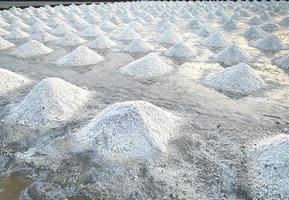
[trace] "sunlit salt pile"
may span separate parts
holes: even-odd
[[[40,42],[39,42],[36,40],[31,40],[26,43],[22,45],[10,53],[10,55],[14,56],[18,58],[32,58],[49,54],[53,52],[53,49],[51,49],[46,46]]]
[[[108,49],[116,46],[117,45],[114,41],[110,40],[107,36],[103,35],[101,35],[94,40],[92,42],[88,44],[88,47],[94,49]]]
[[[33,127],[44,127],[49,128],[50,126],[54,126],[58,123],[67,120],[73,116],[79,110],[84,106],[90,96],[90,92],[67,82],[61,79],[57,78],[48,78],[43,80],[34,87],[20,104],[13,108],[12,109],[7,119],[9,122],[13,122],[27,125]]]
[[[95,25],[92,25],[90,26],[80,33],[81,36],[86,37],[97,37],[105,33]]]
[[[129,45],[124,48],[125,53],[126,52],[133,53],[145,53],[153,51],[154,49],[150,44],[145,41],[141,39],[136,39],[132,41]]]
[[[39,31],[38,31],[31,34],[31,38],[40,42],[48,42],[53,41],[57,39],[58,38],[54,36],[43,30]]]
[[[17,28],[14,28],[9,34],[5,36],[7,39],[11,39],[16,40],[20,39],[29,38],[30,36],[29,34]]]
[[[104,58],[92,50],[85,46],[80,46],[70,53],[64,56],[57,61],[56,64],[60,66],[86,66],[96,64],[103,61],[104,59]]]
[[[171,45],[176,43],[177,42],[181,40],[180,38],[174,30],[170,29],[165,31],[155,38],[155,41],[159,43],[167,44],[171,44]]]
[[[193,50],[190,46],[186,45],[183,41],[181,41],[172,46],[168,49],[164,51],[164,55],[166,55],[166,56],[178,59],[188,59],[194,57],[196,54],[195,50]]]
[[[232,43],[226,39],[221,32],[216,32],[214,33],[213,33],[209,36],[203,40],[201,42],[202,45],[209,47],[216,47],[214,48],[226,47],[230,45]]]
[[[129,27],[121,31],[116,35],[116,39],[122,41],[131,41],[142,37],[136,32],[136,31]]]
[[[206,85],[224,93],[229,96],[238,97],[245,96],[250,94],[258,90],[264,86],[265,84],[261,77],[256,74],[252,68],[248,65],[244,63],[240,63],[237,65],[235,65],[221,70],[216,72],[213,72],[206,76],[203,82]]]
[[[275,35],[269,35],[263,39],[259,41],[258,41],[251,46],[253,46],[260,49],[270,51],[279,51],[284,49],[285,47],[284,43]]]
[[[265,38],[268,34],[262,30],[256,27],[251,27],[246,31],[244,32],[243,36],[248,40],[256,40]]]
[[[132,77],[139,78],[148,79],[164,75],[170,73],[173,69],[173,67],[164,62],[159,56],[154,53],[151,53],[139,59],[132,62],[125,66],[120,68],[120,72],[125,75],[134,76]]]
[[[0,50],[2,50],[14,47],[15,45],[12,43],[6,40],[1,37],[0,38]]]
[[[61,37],[53,42],[57,45],[66,47],[69,46],[77,46],[82,44],[86,42],[87,41],[77,35],[71,32],[69,32],[67,33],[62,37]]]

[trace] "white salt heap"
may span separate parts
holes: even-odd
[[[55,29],[52,30],[51,33],[58,36],[64,35],[68,33],[76,33],[77,31],[73,28],[66,24],[62,24],[60,25]]]
[[[100,28],[106,31],[109,31],[114,29],[115,27],[116,29],[116,25],[110,21],[108,20],[104,20],[104,21],[100,23]]]
[[[80,46],[70,53],[64,56],[57,61],[56,64],[60,66],[86,66],[96,64],[103,61],[104,59],[104,58],[92,50],[85,46]]]
[[[46,25],[42,22],[37,22],[29,28],[29,32],[32,33],[43,30],[44,31],[49,31],[52,29]]]
[[[10,33],[2,28],[0,28],[0,36],[5,36],[9,34]]]
[[[86,42],[87,41],[83,39],[77,35],[71,32],[67,32],[69,33],[66,33],[64,37],[62,37],[54,41],[56,42],[53,42],[57,45],[66,47],[69,46],[77,46],[82,44]]]
[[[132,41],[129,45],[124,48],[124,51],[130,53],[147,53],[153,51],[154,49],[150,44],[145,41],[141,39],[136,39]]]
[[[162,152],[166,152],[168,143],[173,136],[178,124],[178,118],[167,111],[152,104],[144,101],[130,101],[126,102],[116,103],[106,108],[94,118],[90,122],[87,126],[83,128],[80,132],[76,134],[77,148],[80,148],[81,145],[83,149],[91,150],[110,157],[118,158],[137,158],[142,157],[146,158],[151,156],[155,153]]]
[[[160,59],[156,54],[152,53],[149,54],[139,59],[132,62],[125,66],[120,68],[120,71],[122,74],[132,76],[136,78],[149,79],[164,75],[170,73],[173,69],[173,67],[167,64]]]
[[[26,43],[22,45],[10,53],[10,55],[20,58],[32,58],[49,54],[53,52],[53,49],[48,48],[48,47],[41,43],[36,40],[31,40]]]
[[[131,41],[136,39],[141,38],[141,36],[131,28],[129,27],[125,29],[120,32],[116,35],[116,39],[122,41]]]
[[[216,61],[224,64],[229,66],[238,64],[242,62],[243,63],[249,63],[251,59],[251,57],[238,46],[236,45],[231,45],[215,55],[215,59]]]
[[[284,69],[285,69],[289,70],[289,56],[286,56],[286,57],[278,59],[274,61],[276,65]]]
[[[174,30],[170,29],[166,31],[159,35],[155,40],[156,42],[166,44],[170,44],[172,45],[181,40]]]
[[[227,40],[223,35],[223,34],[219,32],[214,32],[216,33],[213,33],[209,36],[203,40],[201,42],[202,45],[209,47],[215,47],[219,48],[222,47],[226,47],[230,45],[232,43],[228,41]]]
[[[31,36],[27,33],[17,28],[15,28],[11,31],[10,32],[7,36],[6,34],[6,38],[8,39],[12,39],[15,40],[22,39],[30,37]]]
[[[100,35],[99,37],[90,43],[88,45],[89,48],[96,49],[108,49],[116,46],[116,43],[104,35]]]
[[[268,35],[267,37],[261,40],[256,42],[256,43],[251,46],[253,46],[260,49],[270,51],[279,51],[284,49],[285,47],[284,43],[276,36],[274,35]]]
[[[164,51],[164,55],[170,57],[178,59],[188,59],[194,57],[196,54],[195,50],[194,50],[183,42],[184,41],[180,41],[172,46],[168,49]]]
[[[85,104],[90,96],[90,92],[80,88],[63,80],[58,78],[48,78],[43,80],[34,87],[20,104],[13,108],[10,112],[7,118],[8,122],[23,124],[33,127],[34,126],[38,128],[40,127],[44,127],[48,128],[52,126],[55,126],[58,122],[62,122],[69,119],[81,109]]]
[[[285,27],[289,27],[289,17],[286,17],[282,19],[279,23],[280,25]]]
[[[250,66],[244,63],[239,63],[238,65],[234,65],[234,66],[223,69],[217,72],[213,72],[208,75],[204,80],[203,83],[208,86],[213,88],[229,96],[237,97],[244,96],[248,95],[262,88],[265,84],[263,80],[258,76]]]
[[[33,82],[29,79],[23,76],[7,70],[2,68],[0,68],[0,78],[1,76],[0,83],[0,96],[3,96],[8,93],[21,88],[32,83]]]
[[[249,191],[253,199],[287,199],[289,195],[288,184],[289,186],[289,172],[288,168],[289,164],[289,139],[288,135],[279,135],[274,137],[266,139],[248,148],[248,160],[247,167],[248,171],[247,178],[250,188]]]
[[[253,25],[259,25],[263,23],[259,17],[258,16],[254,16],[252,17],[248,20],[248,24]]]
[[[245,32],[244,32],[243,36],[248,40],[256,40],[265,38],[268,34],[262,30],[256,27],[251,27]]]
[[[47,32],[43,30],[42,31],[38,31],[31,34],[31,38],[35,40],[38,40],[40,42],[48,42],[53,41],[57,39],[57,37],[55,37]]]
[[[261,28],[263,30],[269,33],[272,33],[278,31],[280,29],[278,25],[274,23],[266,23],[262,25]]]
[[[223,29],[236,29],[237,28],[237,24],[236,23],[233,19],[228,19],[230,20],[225,21],[223,25],[222,26]]]
[[[6,40],[1,37],[0,38],[0,50],[4,50],[15,46],[14,44]]]
[[[80,36],[87,37],[97,37],[105,33],[95,25],[92,25],[90,26],[80,33]]]

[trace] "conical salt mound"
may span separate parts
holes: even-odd
[[[0,68],[0,78],[1,76],[0,83],[0,96],[3,96],[8,93],[21,88],[32,83],[33,82],[29,79],[23,76],[7,70],[2,68]]]
[[[100,23],[100,28],[106,31],[112,30],[117,27],[116,26],[116,25],[110,21],[108,20],[104,20],[104,21]]]
[[[89,92],[65,81],[61,79],[57,78],[48,78],[43,80],[34,87],[20,104],[13,108],[8,116],[8,121],[16,122],[21,124],[25,124],[31,126],[38,126],[36,127],[42,126],[49,127],[50,125],[54,126],[56,122],[61,122],[67,120],[73,116],[81,107],[85,105],[90,95]]]
[[[257,16],[253,16],[255,17],[251,17],[248,21],[248,24],[253,25],[259,25],[263,23],[259,17]]]
[[[279,23],[280,25],[285,27],[289,27],[289,17],[286,17],[282,19]]]
[[[104,59],[103,57],[97,54],[97,53],[85,46],[80,46],[70,53],[59,59],[56,63],[57,65],[62,66],[86,66],[96,64],[103,61]]]
[[[137,39],[142,37],[136,32],[132,29],[130,28],[126,28],[116,35],[116,39],[120,40],[121,41],[131,41]]]
[[[137,39],[133,41],[126,47],[124,49],[125,52],[134,53],[145,53],[153,51],[154,48],[148,43],[141,39]]]
[[[90,122],[90,123],[76,134],[77,147],[83,150],[91,150],[106,156],[120,158],[139,158],[144,157],[146,158],[152,156],[156,153],[165,152],[167,151],[167,144],[172,137],[178,126],[178,118],[169,112],[148,102],[142,101],[130,101],[126,102],[116,103],[106,108],[94,118]]]
[[[280,67],[284,69],[285,69],[289,70],[289,56],[286,56],[286,57],[278,59],[275,61],[275,64]]]
[[[116,43],[104,35],[99,36],[97,39],[96,39],[90,43],[88,45],[89,48],[96,49],[108,49],[116,46]]]
[[[237,24],[236,23],[233,19],[230,19],[226,21],[222,26],[223,29],[236,29],[237,28]]]
[[[58,36],[64,35],[68,33],[76,33],[77,31],[68,25],[66,24],[62,24],[60,25],[55,29],[52,30],[51,33]]]
[[[170,73],[173,69],[173,67],[167,64],[160,59],[156,54],[152,53],[149,54],[139,59],[132,62],[125,66],[120,68],[120,71],[122,74],[132,76],[136,78],[149,79],[164,75]]]
[[[90,26],[79,34],[82,36],[85,37],[97,37],[105,33],[95,25],[92,25]]]
[[[229,66],[238,64],[242,62],[243,63],[249,63],[251,59],[251,57],[238,46],[237,45],[233,45],[231,46],[226,48],[214,56],[216,61],[224,64]]]
[[[288,169],[289,161],[288,157],[289,147],[289,139],[288,135],[283,134],[267,138],[252,145],[247,148],[247,165],[248,171],[247,173],[249,189],[250,194],[253,199],[261,199],[265,198],[276,199],[286,199],[289,195],[288,185],[289,183],[289,174]]]
[[[194,29],[198,29],[202,27],[202,24],[198,21],[200,20],[194,19],[190,21],[187,25],[188,28]]]
[[[10,33],[2,28],[0,28],[0,36],[5,36],[9,34]]]
[[[181,40],[177,34],[171,29],[170,29],[166,31],[161,34],[155,39],[157,41],[155,42],[166,44],[170,44],[172,45],[180,41]]]
[[[31,36],[27,33],[17,28],[15,28],[5,37],[8,39],[14,39],[12,40],[22,39],[30,37]]]
[[[258,29],[260,28],[255,27],[251,27],[245,32],[244,32],[243,36],[248,40],[257,40],[265,38],[268,34],[262,30]]]
[[[68,33],[63,37],[56,40],[55,43],[57,45],[66,47],[67,46],[77,46],[82,44],[86,42],[87,41],[83,39],[75,34],[71,32]]]
[[[240,97],[245,96],[251,94],[256,91],[263,87],[265,84],[263,80],[258,76],[250,66],[244,63],[240,63],[237,65],[235,65],[210,74],[206,77],[203,83],[208,86],[213,88],[229,96],[236,97]]]
[[[47,26],[42,22],[37,22],[29,28],[29,32],[32,33],[43,30],[46,31],[52,30],[51,29],[51,28]]]
[[[214,32],[215,32],[214,29],[210,28],[212,27],[206,26],[202,26],[201,28],[196,31],[196,33],[197,35],[207,37]]]
[[[1,37],[0,38],[0,50],[2,50],[10,48],[16,46],[14,44],[6,40]]]
[[[223,35],[219,32],[214,32],[216,33],[213,33],[202,41],[201,42],[202,45],[209,47],[218,47],[218,48],[222,47],[226,47],[232,44],[230,43],[232,42],[227,41]]]
[[[193,49],[188,46],[182,41],[180,41],[165,51],[164,50],[164,55],[166,55],[166,56],[178,59],[188,59],[193,57],[197,54],[196,53]]]
[[[260,41],[257,41],[257,43],[252,45],[255,47],[263,50],[272,51],[279,51],[284,49],[285,47],[284,43],[276,36],[274,35],[270,35]]]
[[[32,33],[31,38],[35,40],[38,40],[40,42],[48,42],[53,41],[57,39],[57,37],[55,37],[47,32],[42,30],[43,31],[38,31],[34,33]]]
[[[263,30],[269,33],[271,33],[275,32],[279,30],[279,26],[277,24],[273,23],[266,23],[262,25],[261,28]]]
[[[45,55],[49,54],[53,52],[53,50],[47,47],[43,44],[39,42],[36,40],[31,40],[26,43],[22,45],[10,53],[10,55],[20,58],[31,58]]]

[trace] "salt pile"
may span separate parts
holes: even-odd
[[[67,47],[68,46],[77,46],[82,44],[86,42],[87,41],[83,39],[77,35],[71,32],[68,33],[64,35],[66,36],[60,38],[55,41],[55,44],[61,46]]]
[[[253,25],[259,25],[263,23],[259,17],[257,16],[253,16],[255,17],[251,17],[248,21],[248,24]]]
[[[2,68],[0,68],[0,78],[1,76],[0,83],[0,96],[3,96],[7,94],[8,93],[21,88],[32,83],[33,82],[29,79],[23,76],[7,70]]]
[[[39,42],[36,40],[31,40],[26,43],[22,45],[10,53],[10,55],[20,58],[32,58],[49,54],[53,52],[54,51],[43,44]]]
[[[10,33],[2,28],[0,28],[0,36],[5,36],[9,34]]]
[[[289,195],[288,184],[289,186],[289,173],[288,169],[289,163],[289,139],[288,135],[280,135],[272,138],[268,138],[260,142],[256,145],[252,146],[248,150],[248,163],[247,167],[248,171],[247,177],[249,181],[249,188],[251,196],[255,199],[287,199]]]
[[[278,66],[284,69],[285,69],[289,70],[289,56],[286,56],[286,57],[275,60],[274,63]]]
[[[262,25],[261,28],[263,30],[269,33],[271,33],[275,32],[279,30],[279,26],[277,24],[273,23],[266,23]]]
[[[166,44],[170,44],[172,45],[181,40],[174,30],[170,29],[166,31],[159,35],[155,40],[156,42]]]
[[[100,23],[100,28],[106,31],[109,31],[114,29],[115,27],[116,29],[116,25],[112,23],[112,22],[108,20],[104,20],[104,21]]]
[[[57,78],[48,78],[43,80],[34,87],[20,104],[13,108],[10,112],[7,118],[8,122],[23,124],[30,126],[42,127],[46,127],[55,126],[59,122],[67,120],[77,113],[78,110],[85,105],[88,100],[90,93],[87,91],[65,81],[61,79]]]
[[[236,29],[237,28],[237,24],[236,23],[233,19],[230,19],[225,22],[224,23],[222,26],[223,29]]]
[[[215,32],[214,29],[213,29],[209,26],[202,26],[201,28],[196,31],[196,33],[197,35],[207,37],[214,32]]]
[[[188,59],[193,57],[197,54],[196,53],[193,49],[188,46],[182,41],[180,41],[172,46],[168,49],[164,51],[164,55],[166,55],[166,56],[178,59]]]
[[[286,17],[282,19],[279,23],[280,25],[285,27],[289,27],[289,17]]]
[[[263,80],[258,76],[250,66],[244,63],[239,63],[238,65],[234,65],[234,66],[223,69],[217,72],[213,72],[208,75],[205,78],[203,82],[204,84],[217,90],[229,96],[235,97],[239,97],[249,95],[263,87],[265,84]]]
[[[96,49],[108,49],[116,46],[116,43],[104,35],[99,36],[97,39],[96,39],[90,43],[88,45],[89,48]]]
[[[243,36],[248,40],[253,40],[264,39],[268,34],[262,30],[256,27],[251,27],[245,32],[244,32]]]
[[[68,25],[66,24],[62,24],[60,25],[55,29],[52,30],[51,33],[56,35],[59,36],[64,35],[68,33],[76,33],[77,31]]]
[[[267,37],[261,40],[256,42],[256,43],[251,46],[253,46],[260,49],[270,51],[279,51],[284,49],[285,47],[284,43],[276,36],[274,35],[268,35]]]
[[[86,127],[85,127],[76,135],[79,146],[80,145],[85,149],[92,150],[101,154],[111,157],[119,158],[120,155],[123,158],[137,158],[142,157],[146,158],[151,156],[155,153],[162,152],[166,152],[168,143],[177,127],[177,117],[176,117],[167,111],[152,104],[144,101],[129,101],[127,102],[116,103],[106,108],[94,118],[90,122]]]
[[[132,29],[128,27],[128,28],[125,29],[120,32],[116,35],[116,39],[122,41],[131,41],[142,37],[136,32]]]
[[[238,46],[236,45],[231,45],[215,55],[215,59],[216,61],[224,64],[229,66],[238,64],[242,62],[243,63],[249,63],[251,59],[251,57]]]
[[[120,68],[120,71],[122,74],[132,76],[136,78],[147,79],[156,78],[154,77],[162,76],[169,73],[173,70],[173,67],[167,64],[160,59],[156,54],[152,53],[149,54],[139,59],[132,62],[125,66]]]
[[[85,46],[80,46],[70,53],[64,56],[57,61],[56,64],[60,66],[86,66],[96,64],[103,61],[104,59],[104,58],[92,50]]]
[[[55,37],[47,32],[43,30],[42,31],[38,31],[34,33],[32,33],[31,38],[35,40],[38,40],[40,42],[48,42],[53,41],[57,39],[57,37]]]
[[[14,28],[6,37],[7,39],[11,39],[15,40],[22,39],[30,37],[31,36],[27,33],[17,28]]]
[[[200,20],[194,19],[192,20],[188,23],[187,27],[193,29],[198,29],[202,27],[203,25],[198,21]]]
[[[15,46],[14,44],[6,40],[1,37],[0,38],[0,50],[4,50]]]
[[[126,52],[133,53],[145,53],[153,51],[154,49],[150,44],[141,39],[136,39],[132,41],[129,45],[124,48],[125,53]]]
[[[92,25],[90,26],[80,33],[81,36],[86,37],[97,37],[105,33],[95,25]]]
[[[216,33],[213,33],[209,36],[203,40],[201,42],[202,45],[209,47],[215,47],[219,48],[222,47],[226,47],[230,45],[232,43],[228,41],[227,41],[223,35],[223,34],[219,32],[214,32]]]
[[[51,29],[51,28],[47,26],[42,22],[38,22],[36,23],[29,28],[29,32],[32,33],[39,31],[43,31],[42,30],[46,31],[50,31]]]

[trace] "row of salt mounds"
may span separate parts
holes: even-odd
[[[221,70],[217,72],[213,72],[206,76],[204,80],[203,81],[204,84],[217,90],[220,91],[225,94],[232,97],[240,97],[248,95],[260,89],[265,86],[265,84],[261,77],[258,76],[250,66],[244,63],[240,63],[237,65],[235,65]]]
[[[46,128],[57,126],[57,123],[67,120],[72,117],[79,110],[84,106],[90,96],[90,92],[67,82],[61,79],[57,78],[48,78],[43,80],[34,87],[20,104],[11,109],[10,113],[7,117],[7,121],[11,123],[24,124],[33,127],[41,128],[42,127]]]
[[[132,41],[129,45],[124,48],[124,51],[130,53],[147,53],[153,51],[154,49],[150,44],[145,41],[141,39],[136,39]]]
[[[64,56],[57,61],[56,64],[60,66],[87,66],[96,64],[100,62],[104,61],[104,58],[92,50],[85,46],[80,46],[70,53]]]
[[[139,59],[132,62],[125,66],[120,68],[120,71],[122,74],[132,76],[136,78],[147,79],[155,78],[156,77],[165,75],[169,73],[173,70],[173,67],[169,65],[160,59],[159,56],[154,53],[151,53]]]
[[[0,38],[0,50],[3,50],[14,47],[15,45],[12,43],[6,40],[1,37]]]
[[[26,43],[22,45],[10,53],[10,55],[20,58],[32,58],[40,56],[49,54],[53,52],[53,49],[51,49],[47,47],[43,44],[39,42],[36,40],[31,40]]]
[[[263,39],[252,44],[253,47],[266,51],[277,51],[284,50],[286,47],[284,43],[275,35],[269,35]]]
[[[0,68],[0,78],[1,76],[0,83],[0,96],[3,96],[10,92],[12,92],[15,90],[17,90],[25,86],[32,84],[32,81],[29,79],[23,76],[7,70],[2,68]]]
[[[248,173],[247,177],[249,181],[249,188],[250,194],[253,199],[288,199],[289,195],[289,189],[288,191],[289,181],[289,172],[288,168],[289,164],[289,139],[288,135],[280,135],[272,138],[268,138],[260,142],[256,145],[249,147],[248,152],[248,160],[247,165]]]
[[[103,35],[101,35],[98,37],[90,43],[89,42],[88,47],[92,48],[93,49],[99,49],[103,50],[105,49],[109,49],[116,46],[117,45],[114,41],[110,40],[107,36]]]
[[[170,57],[178,59],[189,59],[195,56],[196,56],[196,52],[191,48],[188,46],[182,41],[180,41],[172,46],[168,49],[163,52],[164,55]]]
[[[223,34],[219,32],[214,32],[216,33],[213,33],[209,36],[203,40],[201,42],[202,45],[209,47],[219,48],[226,47],[232,44],[231,43],[231,42],[226,39],[223,35]]]
[[[217,54],[215,56],[215,60],[219,62],[229,66],[238,64],[242,62],[243,63],[249,63],[251,59],[251,57],[238,46],[237,45],[233,45],[231,46],[226,48]]]
[[[128,102],[116,103],[106,108],[100,113],[85,127],[78,133],[76,135],[77,146],[81,146],[85,149],[92,150],[102,154],[118,158],[119,155],[123,157],[131,158],[140,157],[147,157],[153,154],[154,151],[166,152],[168,143],[176,129],[178,118],[166,111],[150,103],[143,101],[130,101]]]

